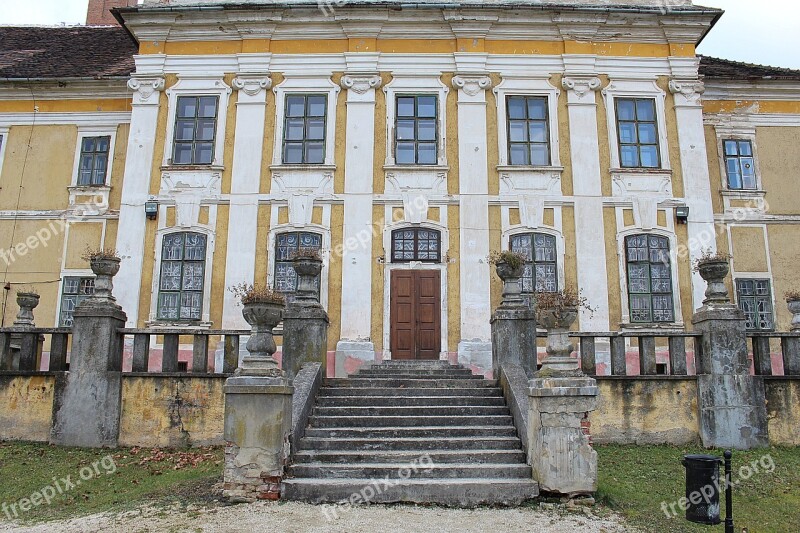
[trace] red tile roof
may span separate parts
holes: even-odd
[[[135,69],[133,56],[137,51],[137,46],[125,30],[119,27],[91,27],[81,26],[59,27],[34,27],[0,26],[0,79],[37,78],[104,78],[129,76]]]
[[[738,80],[771,80],[800,81],[800,70],[796,70],[727,60],[706,56],[700,56],[700,74],[710,78],[718,78]]]

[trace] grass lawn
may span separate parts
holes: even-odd
[[[598,445],[599,465],[599,480],[598,501],[609,506],[624,515],[630,523],[647,531],[668,532],[723,532],[723,525],[713,527],[691,524],[685,520],[685,513],[676,505],[677,517],[668,518],[662,508],[662,502],[672,503],[685,496],[685,470],[681,463],[683,455],[697,453],[722,456],[723,450],[708,451],[697,447],[645,446],[626,446]],[[800,448],[771,448],[744,452],[734,451],[732,464],[733,496],[733,515],[736,532],[746,528],[749,533],[775,532],[783,533],[800,531]],[[755,461],[757,471],[751,475],[748,471]],[[723,521],[725,510],[723,493],[721,504]]]
[[[222,466],[222,448],[202,448],[183,451],[133,448],[109,449],[89,449],[63,448],[36,443],[0,442],[0,521],[14,518],[14,510],[19,514],[15,521],[36,522],[80,516],[109,510],[120,511],[149,500],[181,501],[185,502],[205,498],[210,500],[210,486],[221,478]],[[49,505],[42,501],[23,512],[19,507],[21,498],[30,498],[37,491],[40,496],[54,494]],[[16,509],[10,507],[16,503]]]

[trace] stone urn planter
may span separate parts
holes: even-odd
[[[116,301],[112,294],[113,288],[113,277],[119,272],[121,260],[119,257],[107,255],[96,255],[89,258],[90,267],[95,276],[94,294],[92,298],[96,300]]]
[[[522,294],[521,279],[524,273],[524,256],[510,251],[495,252],[490,253],[489,262],[495,266],[495,270],[498,276],[503,282],[502,300],[501,307],[519,307],[524,306],[524,301],[521,295]]]
[[[578,359],[571,356],[575,347],[570,340],[569,332],[578,315],[578,305],[556,308],[537,307],[537,324],[547,330],[547,344],[546,351],[547,355],[543,362],[539,375],[550,373],[569,373],[579,371]]]
[[[786,300],[788,309],[793,316],[791,321],[790,330],[794,332],[800,332],[800,296],[787,296]]]
[[[40,295],[32,292],[18,292],[16,295],[16,301],[19,307],[19,311],[14,322],[14,326],[23,327],[35,327],[33,310],[38,306],[40,299]]]
[[[707,289],[705,293],[705,297],[704,304],[725,304],[729,303],[728,291],[724,284],[724,280],[730,270],[728,258],[716,257],[708,259],[700,259],[696,265],[696,270],[707,283]]]
[[[297,289],[295,297],[295,302],[306,305],[319,303],[316,281],[322,270],[322,259],[318,257],[308,256],[298,256],[293,259],[293,267],[297,275]]]
[[[257,301],[243,304],[243,316],[245,320],[251,327],[251,335],[246,345],[249,354],[243,358],[241,366],[236,372],[252,375],[281,376],[281,372],[273,356],[277,349],[273,334],[273,330],[282,320],[284,304],[270,301]]]

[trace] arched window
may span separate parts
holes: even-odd
[[[158,318],[168,320],[200,320],[202,315],[202,307],[205,271],[206,245],[206,236],[198,233],[185,232],[165,235],[163,239],[158,304]]]
[[[297,287],[297,277],[292,262],[294,252],[303,249],[321,250],[322,236],[316,233],[304,232],[288,232],[276,235],[275,248],[274,290],[285,295],[288,300],[292,299]],[[319,297],[320,283],[319,277],[316,281],[317,294]]]
[[[669,242],[667,238],[654,235],[632,235],[625,239],[630,316],[631,322],[639,323],[674,322],[674,311]]]
[[[441,261],[441,235],[439,231],[425,228],[404,228],[392,232],[392,254],[391,258],[393,263],[398,263],[416,261],[436,263]]]
[[[527,233],[512,236],[510,240],[510,250],[524,255],[526,260],[522,283],[522,293],[545,292],[554,292],[558,290],[557,259],[556,238],[551,235],[539,233]]]

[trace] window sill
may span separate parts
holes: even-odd
[[[685,333],[685,324],[682,322],[658,322],[656,323],[620,323],[619,326],[620,331],[625,332],[635,332],[639,331],[646,332],[658,332],[667,335],[671,333]]]
[[[337,165],[333,164],[273,164],[268,168],[273,171],[305,171],[309,172],[318,171],[335,171]]]
[[[428,165],[424,164],[388,164],[383,167],[385,171],[397,172],[398,171],[429,171],[444,172],[449,171],[449,165],[433,164]]]
[[[562,173],[565,167],[560,166],[543,166],[521,165],[498,165],[496,169],[501,172],[540,172],[551,173],[555,172]]]
[[[751,198],[763,198],[766,194],[766,190],[754,189],[729,189],[720,189],[719,193],[723,196],[734,198],[750,199]]]
[[[67,188],[70,193],[77,194],[87,194],[101,192],[109,192],[111,188],[108,184],[103,184],[101,185],[76,185],[68,186]]]
[[[219,172],[224,171],[225,166],[221,165],[162,165],[160,168],[161,171],[176,172],[185,171],[189,172],[208,171],[215,171]]]
[[[611,168],[609,173],[624,175],[639,175],[643,174],[648,175],[672,175],[672,169],[668,168],[633,167],[619,167],[617,168]]]

